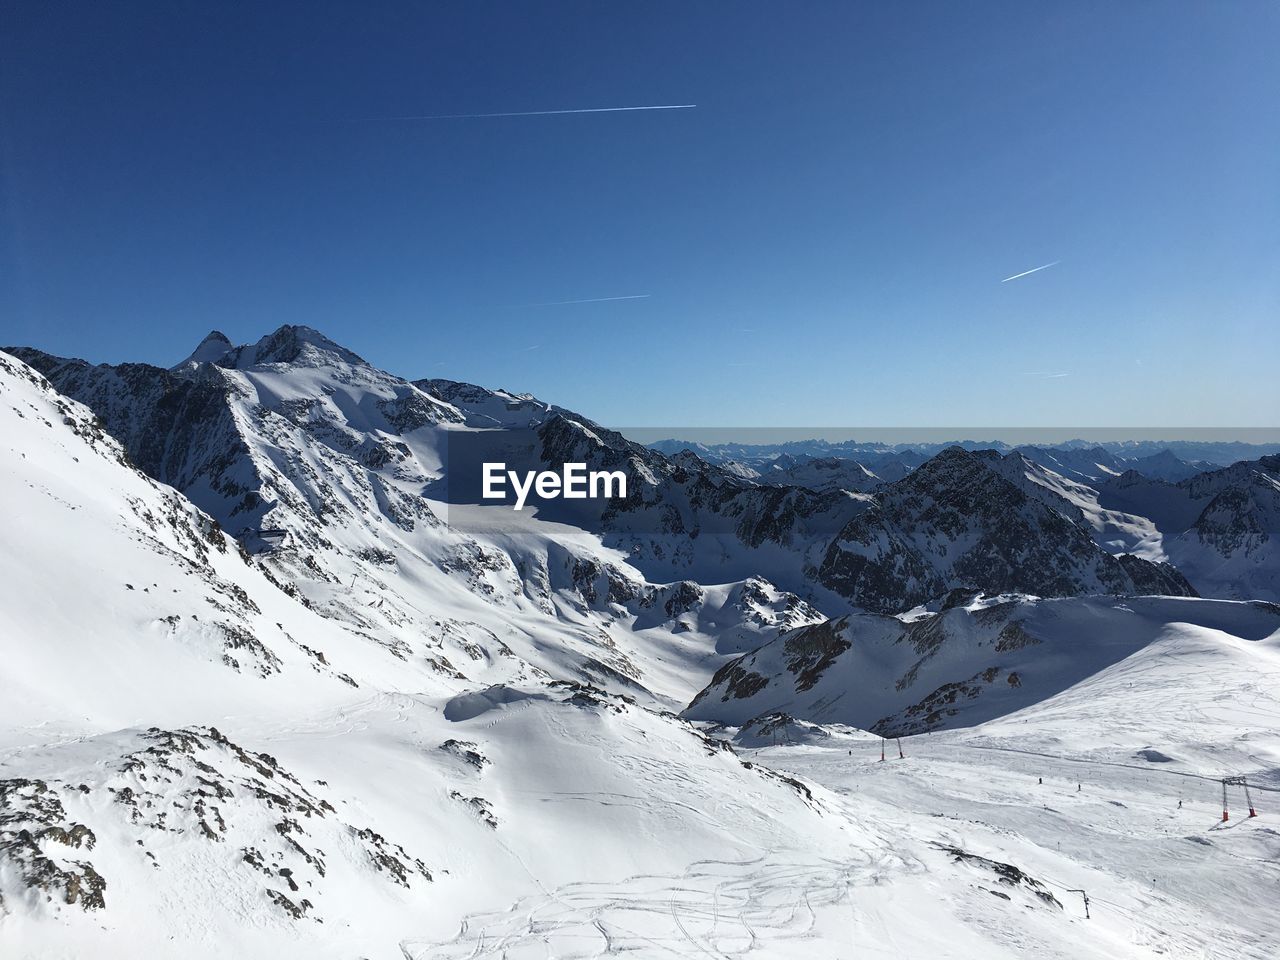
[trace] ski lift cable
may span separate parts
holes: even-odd
[[[1079,764],[1112,766],[1152,773],[1182,777],[1204,781],[1215,785],[1221,782],[1222,776],[1163,769],[1153,766],[1144,766],[1116,761],[1095,760],[1027,750],[1016,748],[974,744],[954,744],[967,749],[986,750],[1015,753]],[[1280,787],[1276,787],[1258,784],[1250,784],[1250,789],[1280,794]]]

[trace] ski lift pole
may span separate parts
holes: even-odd
[[[1227,785],[1237,785],[1242,787],[1245,795],[1249,819],[1257,816],[1246,776],[1241,775],[1235,776],[1224,777],[1222,781],[1223,787],[1223,805],[1224,809],[1223,822],[1227,821],[1228,817],[1227,808]]]
[[[1089,908],[1089,899],[1085,890],[1081,889],[1069,889],[1068,892],[1078,893],[1082,896],[1085,914],[1085,919],[1091,919]]]

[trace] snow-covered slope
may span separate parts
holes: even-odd
[[[1108,509],[1144,516],[1151,520],[1162,534],[1174,536],[1188,528],[1207,504],[1208,496],[1190,497],[1186,488],[1163,480],[1149,478],[1134,470],[1129,470],[1119,476],[1107,480],[1096,485],[1099,504]]]
[[[243,552],[221,529],[179,494],[138,472],[89,411],[55,393],[43,378],[19,361],[0,353],[0,413],[4,450],[0,495],[8,507],[0,573],[6,682],[3,703],[5,741],[24,736],[21,730],[41,728],[41,737],[55,736],[69,706],[109,726],[180,721],[194,705],[229,713],[250,709],[268,712],[286,691],[321,705],[348,698],[368,677],[393,688],[400,680],[417,687],[430,681],[362,658],[368,642],[309,610]]]
[[[894,850],[913,850],[913,839],[933,828],[966,857],[967,875],[957,889],[922,855],[915,900],[907,883],[896,877],[875,894],[858,889],[844,934],[873,956],[1022,957],[1159,957],[1270,960],[1280,939],[1280,919],[1273,908],[1280,858],[1280,776],[1280,645],[1276,637],[1254,641],[1183,622],[1168,625],[1154,641],[1055,696],[985,724],[902,739],[904,760],[890,740],[887,762],[879,762],[881,738],[838,726],[798,731],[793,745],[784,733],[762,749],[740,749],[749,758],[832,788],[845,808],[894,837]],[[1053,928],[1039,927],[1038,914],[1017,902],[1027,877],[1034,878],[1062,905]],[[986,942],[976,947],[950,932],[957,907],[983,926]],[[1251,819],[1242,788],[1228,788],[1230,820],[1222,823],[1223,777],[1247,775],[1258,817]],[[910,901],[918,911],[915,920],[895,923],[886,910]],[[991,868],[972,854],[1020,868],[993,884]],[[1081,890],[1089,899],[1087,921]]]
[[[312,612],[181,495],[138,472],[89,411],[55,393],[43,377],[13,358],[0,353],[0,423],[5,447],[0,493],[9,509],[0,561],[0,645],[5,695],[0,701],[0,926],[13,955],[99,954],[103,920],[89,918],[115,905],[104,927],[127,943],[150,932],[140,918],[168,915],[171,923],[155,926],[156,946],[180,929],[190,934],[246,916],[270,926],[274,919],[326,912],[332,897],[373,895],[387,882],[408,888],[428,879],[427,871],[394,842],[337,812],[323,790],[296,777],[269,755],[244,748],[219,729],[242,731],[365,700],[375,691],[447,689],[427,671],[399,664],[367,640]],[[54,948],[65,935],[82,946]]]
[[[825,723],[837,722],[889,735],[908,735],[941,728],[973,725],[1043,701],[1188,624],[1224,638],[1257,641],[1280,631],[1280,607],[1270,604],[1153,597],[1036,599],[1009,596],[960,600],[948,610],[907,620],[888,616],[854,615],[796,630],[723,667],[684,713],[688,717],[738,725],[762,714],[780,711],[802,719]]]
[[[1016,448],[1014,452],[1034,463],[1070,480],[1086,483],[1092,483],[1123,472],[1121,461],[1102,447],[1049,447],[1029,445]]]
[[[1177,484],[1154,480],[1130,471],[1099,486],[1099,502],[1111,508],[1140,513],[1150,518],[1160,531],[1165,555],[1182,570],[1201,595],[1227,598],[1280,600],[1280,456],[1267,456],[1256,460],[1239,462],[1221,469],[1201,472]]]
[[[997,460],[988,461],[992,467],[1029,495],[1066,514],[1089,528],[1098,544],[1111,553],[1129,553],[1154,561],[1164,561],[1161,532],[1153,521],[1147,517],[1106,508],[1101,505],[1098,491],[1090,485],[1070,479],[1025,456],[1021,451],[1015,451]]]

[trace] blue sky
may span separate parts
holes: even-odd
[[[1267,3],[674,3],[83,4],[13,1],[1,13],[0,340],[103,361],[177,362],[213,327],[246,342],[286,322],[310,324],[399,375],[451,377],[536,393],[614,425],[764,425],[1273,426],[1280,406],[1280,114],[1274,103],[1280,84],[1280,7]],[[686,103],[697,109],[407,122],[367,118]],[[1005,284],[1001,278],[1056,260],[1058,265]],[[558,300],[644,298],[546,306]]]

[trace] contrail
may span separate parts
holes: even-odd
[[[606,302],[645,299],[649,298],[652,295],[646,294],[644,295],[635,295],[595,298],[566,300],[549,302],[525,304],[519,305],[525,307],[535,307],[559,305],[565,305]]]
[[[1063,261],[1056,261],[1040,266],[1031,269],[1006,278],[1001,281],[1003,283],[1018,279],[1043,270],[1061,263]]]
[[[677,104],[675,105],[648,105],[546,110],[511,112],[479,113],[471,114],[375,117],[353,118],[357,121],[419,121],[513,117],[618,112],[695,109],[697,104]]]

